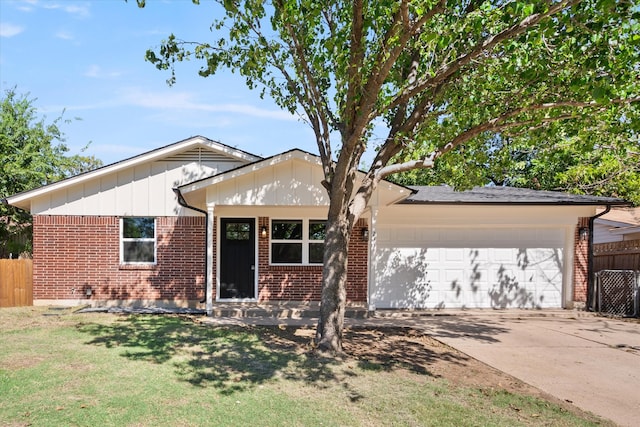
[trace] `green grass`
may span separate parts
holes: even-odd
[[[61,311],[59,316],[47,316],[42,308],[0,309],[0,425],[65,426],[125,425],[135,426],[180,425],[245,426],[435,426],[596,425],[593,417],[586,418],[543,400],[502,391],[456,386],[444,379],[388,361],[382,366],[374,360],[332,360],[316,358],[304,351],[305,338],[295,328],[259,327],[246,328],[205,326],[186,318],[166,316],[79,315]]]

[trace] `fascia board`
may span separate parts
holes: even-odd
[[[624,227],[612,229],[608,229],[610,233],[616,235],[622,235],[635,233],[640,232],[640,226],[633,226],[629,227]]]

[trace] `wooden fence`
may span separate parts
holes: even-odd
[[[632,240],[619,242],[594,244],[593,271],[596,272],[603,270],[640,270],[640,240]]]
[[[6,307],[29,306],[33,305],[32,259],[0,259],[0,307]]]

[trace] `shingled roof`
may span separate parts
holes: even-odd
[[[564,192],[545,191],[511,187],[475,187],[471,190],[457,191],[446,185],[439,186],[408,186],[415,192],[401,202],[401,204],[471,204],[538,205],[596,205],[629,206],[628,202],[617,198],[569,194]]]

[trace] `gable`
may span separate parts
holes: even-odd
[[[183,208],[179,206],[172,188],[193,180],[227,171],[261,158],[201,137],[194,137],[105,167],[27,192],[7,198],[8,203],[30,211],[32,214],[61,215],[142,215],[159,216],[180,214]]]
[[[225,173],[178,187],[187,201],[191,205],[204,209],[206,204],[218,206],[329,206],[329,197],[326,190],[321,183],[324,177],[320,160],[318,156],[298,150],[293,150],[239,168]],[[390,204],[405,197],[410,193],[410,189],[386,182],[382,182],[371,200],[373,204]]]

